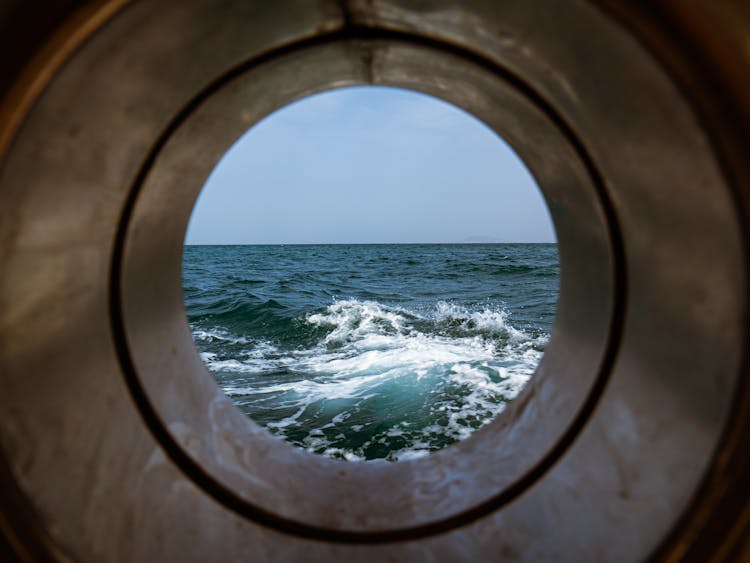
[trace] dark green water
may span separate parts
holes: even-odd
[[[493,244],[447,245],[415,245],[186,246],[184,256],[184,291],[189,320],[200,353],[221,387],[243,412],[284,439],[313,452],[342,459],[406,459],[420,456],[460,440],[488,422],[524,387],[540,359],[553,322],[558,292],[558,258],[555,244]]]

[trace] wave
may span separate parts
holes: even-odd
[[[225,392],[247,413],[274,433],[313,452],[342,459],[408,459],[421,456],[465,437],[494,418],[521,390],[538,365],[547,337],[531,335],[511,325],[508,312],[501,307],[468,308],[441,300],[431,306],[409,309],[368,300],[346,299],[333,301],[328,307],[293,319],[300,330],[319,334],[311,345],[291,348],[269,339],[235,335],[225,329],[193,328],[197,342],[215,346],[201,355],[210,370],[215,373]]]

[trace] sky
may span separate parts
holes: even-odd
[[[208,178],[192,214],[186,238],[186,244],[259,244],[555,242],[555,236],[546,206],[533,178],[511,148],[482,122],[454,106],[430,96],[401,89],[367,86],[334,90],[308,97],[280,109],[251,128],[229,149]]]

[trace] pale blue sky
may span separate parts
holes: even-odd
[[[330,91],[298,101],[272,114],[248,131],[224,156],[207,181],[194,210],[185,240],[189,244],[363,243],[434,242],[555,242],[554,233],[545,203],[529,172],[508,145],[478,120],[459,109],[436,98],[409,91],[382,87],[357,87]]]

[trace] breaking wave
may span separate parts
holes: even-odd
[[[315,453],[347,459],[370,459],[387,450],[385,458],[392,460],[419,457],[465,437],[494,418],[521,390],[537,366],[547,337],[533,337],[510,325],[505,309],[471,310],[440,300],[431,311],[417,311],[354,299],[345,299],[296,321],[326,330],[322,340],[313,347],[285,351],[267,340],[251,340],[219,330],[195,330],[194,337],[199,342],[221,341],[244,346],[232,359],[210,351],[202,356],[211,372],[235,372],[233,380],[222,385],[225,392],[269,430]],[[403,421],[403,409],[414,409],[415,417]],[[382,397],[392,397],[391,404],[385,405]]]

